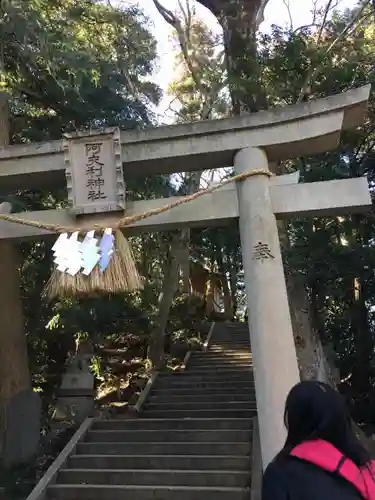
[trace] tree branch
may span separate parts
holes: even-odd
[[[198,59],[191,41],[192,18],[193,18],[189,2],[189,0],[186,0],[186,10],[183,6],[181,0],[177,0],[184,19],[184,24],[169,10],[164,7],[158,0],[153,0],[155,6],[166,22],[171,25],[176,32],[178,38],[179,44],[184,60],[193,80],[197,90],[201,94],[203,102],[201,119],[207,119],[211,112],[215,97],[222,87],[222,84],[214,85],[212,89],[207,89],[203,84],[200,77],[198,67],[195,63]]]
[[[331,9],[331,6],[334,0],[328,0],[328,1],[325,8],[323,17],[318,34],[317,40],[316,43],[318,45],[320,43],[323,31],[325,27],[328,15]]]
[[[264,20],[264,12],[269,0],[261,0],[261,3],[258,10],[256,17],[256,29],[258,29],[260,25]]]
[[[196,86],[199,91],[204,95],[204,89],[201,82],[198,74],[189,55],[188,43],[184,29],[179,19],[172,12],[167,9],[157,0],[153,0],[155,6],[166,22],[172,26],[175,30],[177,34],[179,42],[180,47],[185,61],[187,65]]]
[[[313,16],[313,24],[316,24],[316,22],[318,14],[318,0],[313,0],[313,8],[312,12]]]
[[[290,4],[290,0],[283,0],[283,2],[287,10],[289,18],[290,24],[289,30],[293,31],[293,19],[291,13]]]
[[[320,24],[316,24],[312,23],[312,24],[305,25],[297,27],[293,32],[295,34],[299,33],[301,31],[306,30],[304,29],[319,28],[320,26]]]

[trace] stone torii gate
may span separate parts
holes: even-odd
[[[334,216],[364,211],[372,206],[366,178],[298,184],[298,176],[294,174],[270,178],[267,173],[272,162],[336,149],[342,131],[361,125],[365,115],[370,88],[366,86],[327,98],[241,117],[123,132],[109,131],[101,135],[76,135],[63,141],[10,147],[0,150],[0,190],[44,188],[64,183],[67,172],[69,198],[74,210],[49,210],[16,214],[26,220],[91,229],[90,225],[99,221],[109,227],[119,219],[119,210],[125,210],[126,215],[136,215],[171,203],[174,198],[125,202],[123,179],[155,174],[202,170],[233,165],[237,174],[254,171],[254,175],[236,185],[232,183],[198,199],[128,226],[129,234],[146,231],[222,225],[239,218],[248,303],[250,333],[253,356],[262,457],[265,466],[284,443],[283,412],[286,394],[299,379],[298,369],[276,222],[276,218],[300,216]],[[82,182],[82,156],[85,150],[96,148],[99,141],[102,147],[104,201],[87,199]],[[0,220],[0,239],[51,238],[51,231]],[[74,164],[81,165],[81,170],[75,170]],[[6,309],[8,304],[1,302],[0,307]]]

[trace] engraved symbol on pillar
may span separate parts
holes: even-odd
[[[265,243],[259,242],[253,246],[253,255],[252,259],[255,260],[259,260],[262,262],[269,259],[273,259],[275,258],[271,252],[269,245]]]

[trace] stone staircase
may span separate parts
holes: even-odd
[[[250,348],[247,326],[241,324],[216,324],[206,351],[193,352],[184,371],[172,373],[159,373],[142,407],[139,417],[119,420],[93,420],[82,437],[66,455],[49,481],[45,481],[44,489],[40,486],[29,496],[29,500],[116,500],[123,498],[138,500],[249,500],[252,462],[253,423],[256,411]]]

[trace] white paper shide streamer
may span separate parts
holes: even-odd
[[[102,273],[107,269],[113,255],[115,247],[115,239],[111,229],[107,227],[100,239],[95,237],[95,231],[91,231],[87,232],[83,240],[79,240],[79,233],[75,232],[69,236],[69,233],[62,233],[57,240],[52,248],[54,257],[53,259],[58,271],[74,276],[81,271],[83,275],[88,276],[98,264]]]

